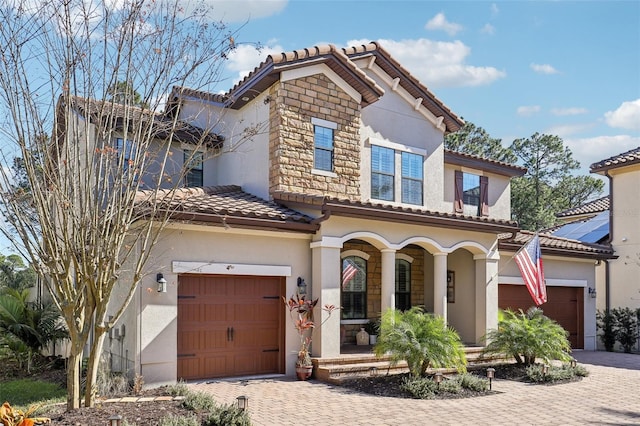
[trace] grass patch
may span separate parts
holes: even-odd
[[[0,402],[8,401],[12,406],[24,409],[31,405],[38,404],[48,404],[66,401],[66,391],[54,383],[44,381],[27,379],[21,379],[5,382],[0,387]]]

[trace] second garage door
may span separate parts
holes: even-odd
[[[579,287],[552,287],[548,286],[547,289],[548,302],[540,306],[546,316],[554,320],[569,332],[569,340],[573,349],[580,349],[584,348],[584,317],[583,288]],[[529,293],[524,285],[499,284],[499,308],[515,310],[521,309],[526,312],[529,307],[535,306]]]
[[[284,372],[282,350],[284,342],[282,324],[285,310],[281,300],[285,279],[279,277],[181,275],[179,279],[178,294],[178,378],[187,380]]]

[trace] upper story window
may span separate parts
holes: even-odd
[[[203,153],[197,151],[195,152],[187,150],[184,150],[184,156],[183,160],[185,165],[186,165],[185,184],[186,187],[203,187]]]
[[[401,157],[401,168],[402,172],[401,191],[402,202],[408,204],[423,205],[423,156],[407,152],[402,152]]]
[[[395,164],[394,157],[396,152],[392,149],[374,145],[371,146],[371,197],[375,199],[394,201]]]
[[[367,262],[364,258],[357,256],[348,256],[342,259],[341,311],[342,319],[362,319],[366,318],[367,286]]]
[[[314,127],[314,169],[329,172],[334,172],[334,133],[337,128],[337,124],[329,121],[315,118],[312,118],[312,123]]]
[[[116,142],[116,146],[118,155],[118,161],[122,161],[123,167],[126,171],[132,165],[136,155],[135,143],[131,140],[125,140],[122,138],[117,138]]]
[[[402,259],[396,259],[395,296],[395,308],[402,311],[407,310],[411,308],[411,264],[409,261]]]
[[[456,212],[474,216],[488,216],[488,177],[466,172],[455,171],[455,199],[454,203]]]

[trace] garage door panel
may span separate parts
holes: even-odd
[[[576,349],[584,347],[583,288],[579,287],[565,287],[547,286],[548,302],[540,306],[546,316],[552,319],[569,332],[569,340],[572,348]],[[510,309],[516,311],[521,308],[524,311],[535,305],[528,292],[526,286],[522,285],[499,284],[499,309]]]
[[[199,276],[181,275],[179,279],[178,310],[178,326],[179,354],[194,354],[200,362],[193,361],[187,362],[179,360],[178,365],[179,377],[201,378],[259,374],[283,372],[284,364],[281,348],[284,344],[282,329],[284,318],[284,308],[281,301],[281,294],[284,289],[284,279],[279,277],[245,277]]]

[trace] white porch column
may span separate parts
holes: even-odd
[[[434,314],[444,317],[445,322],[447,322],[447,253],[433,253],[434,261]]]
[[[489,330],[497,328],[498,318],[498,264],[500,256],[497,250],[485,255],[474,255],[476,277],[475,288],[475,309],[476,313],[475,324],[475,339],[477,344],[484,344],[482,338]]]
[[[340,260],[341,244],[326,238],[319,242],[311,243],[312,255],[312,290],[309,297],[318,298],[318,304],[314,313],[314,319],[316,326],[313,331],[312,352],[313,357],[333,357],[340,355],[340,311],[336,309],[327,320],[327,313],[320,309],[326,305],[333,305],[337,307],[341,306],[340,293],[341,262]],[[320,325],[325,320],[324,324]]]
[[[395,309],[395,256],[396,250],[392,249],[381,249],[381,312],[384,313],[389,308]]]

